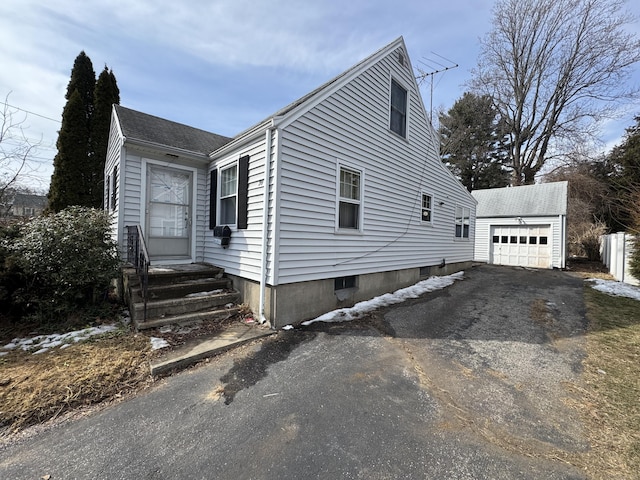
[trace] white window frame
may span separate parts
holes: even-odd
[[[432,194],[423,190],[420,195],[420,201],[421,223],[427,225],[433,225],[434,221],[434,198]],[[423,213],[425,209],[424,204],[424,198],[427,197],[430,199],[430,207],[426,210],[430,211],[429,220],[425,220]]]
[[[409,137],[409,128],[410,106],[410,91],[406,84],[391,75],[389,83],[389,106],[388,113],[389,111],[388,125],[389,131],[398,137],[408,141]],[[404,129],[404,135],[401,134],[392,129],[392,113],[393,109],[392,98],[393,83],[395,83],[404,90],[406,94],[405,98]]]
[[[336,204],[335,227],[336,232],[343,233],[362,233],[363,229],[364,193],[364,188],[365,174],[364,169],[341,163],[338,162],[336,172]],[[341,196],[341,172],[344,171],[354,173],[359,175],[359,200]],[[357,220],[358,224],[356,228],[350,227],[340,227],[340,204],[344,202],[358,205],[358,211]]]
[[[236,228],[238,217],[238,161],[233,161],[219,166],[218,169],[217,207],[217,217],[216,225],[227,225],[231,228]],[[235,188],[234,192],[223,196],[223,172],[231,169],[235,167]],[[222,217],[223,213],[223,200],[230,199],[235,198],[235,209],[233,222],[224,222]]]
[[[469,240],[470,236],[471,223],[470,221],[471,209],[462,205],[456,204],[455,210],[454,229],[454,235],[457,240]],[[465,224],[467,226],[466,237],[465,234]],[[458,232],[458,227],[460,227],[460,232]]]

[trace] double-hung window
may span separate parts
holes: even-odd
[[[249,155],[244,155],[232,164],[227,163],[220,167],[214,168],[210,173],[209,212],[209,229],[213,230],[216,225],[226,225],[239,230],[248,229],[249,201],[249,171],[250,159]]]
[[[469,238],[470,214],[470,208],[460,206],[456,206],[455,229],[455,237],[463,239],[464,238]]]
[[[391,83],[390,118],[390,129],[397,134],[404,138],[407,136],[407,90],[394,80],[392,78]]]
[[[360,230],[360,226],[362,190],[362,175],[359,171],[343,167],[339,168],[339,188],[338,211],[338,229],[349,229]]]
[[[426,193],[422,193],[421,198],[421,218],[422,222],[427,223],[432,223],[433,219],[433,197]]]
[[[236,164],[220,170],[220,219],[219,223],[222,225],[232,225],[236,224],[237,200],[238,173],[237,164]]]

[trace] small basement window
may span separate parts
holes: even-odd
[[[351,288],[355,288],[357,285],[357,276],[353,275],[351,276],[339,277],[334,279],[334,290],[341,290]]]

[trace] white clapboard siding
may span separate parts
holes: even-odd
[[[473,215],[475,203],[464,189],[441,164],[437,154],[437,147],[410,69],[397,64],[397,52],[393,52],[363,72],[357,77],[283,129],[279,159],[278,250],[277,280],[279,284],[440,264],[443,258],[448,263],[471,260],[473,256]],[[362,170],[364,174],[364,217],[362,233],[348,234],[335,231],[336,211],[337,164]],[[392,76],[408,89],[410,103],[408,141],[389,131],[389,87]],[[458,240],[454,239],[456,202],[472,211],[470,239]],[[421,191],[433,195],[433,225],[421,224]]]
[[[262,137],[249,146],[246,146],[225,156],[212,164],[206,176],[206,186],[207,198],[204,204],[204,223],[205,227],[203,243],[204,249],[204,261],[214,264],[225,269],[226,272],[256,281],[260,279],[261,266],[263,211],[263,189],[265,161],[265,138]],[[210,171],[219,165],[238,160],[238,159],[249,154],[248,210],[248,229],[233,229],[230,245],[224,249],[214,242],[213,233],[209,228],[209,211]]]
[[[208,224],[208,216],[206,216],[206,206],[208,202],[207,173],[207,168],[197,168],[196,178],[194,182],[194,188],[196,188],[196,203],[194,206],[195,237],[195,261],[199,262],[204,260],[204,243],[205,235]]]
[[[112,116],[110,124],[109,140],[108,145],[107,156],[105,160],[104,181],[104,209],[111,213],[110,231],[112,239],[117,243],[119,252],[122,258],[126,252],[126,247],[123,242],[122,237],[121,228],[119,224],[120,218],[119,214],[121,190],[120,186],[122,182],[120,178],[122,174],[120,166],[123,140],[116,117]],[[117,168],[118,174],[118,188],[115,205],[111,205],[111,193],[110,189],[113,183],[111,176],[114,172],[114,168]]]

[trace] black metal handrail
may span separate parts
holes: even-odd
[[[139,278],[141,286],[141,295],[144,303],[143,320],[146,323],[147,315],[147,300],[148,276],[150,261],[143,233],[140,225],[134,225],[132,226],[126,226],[127,232],[127,262],[133,265]]]

